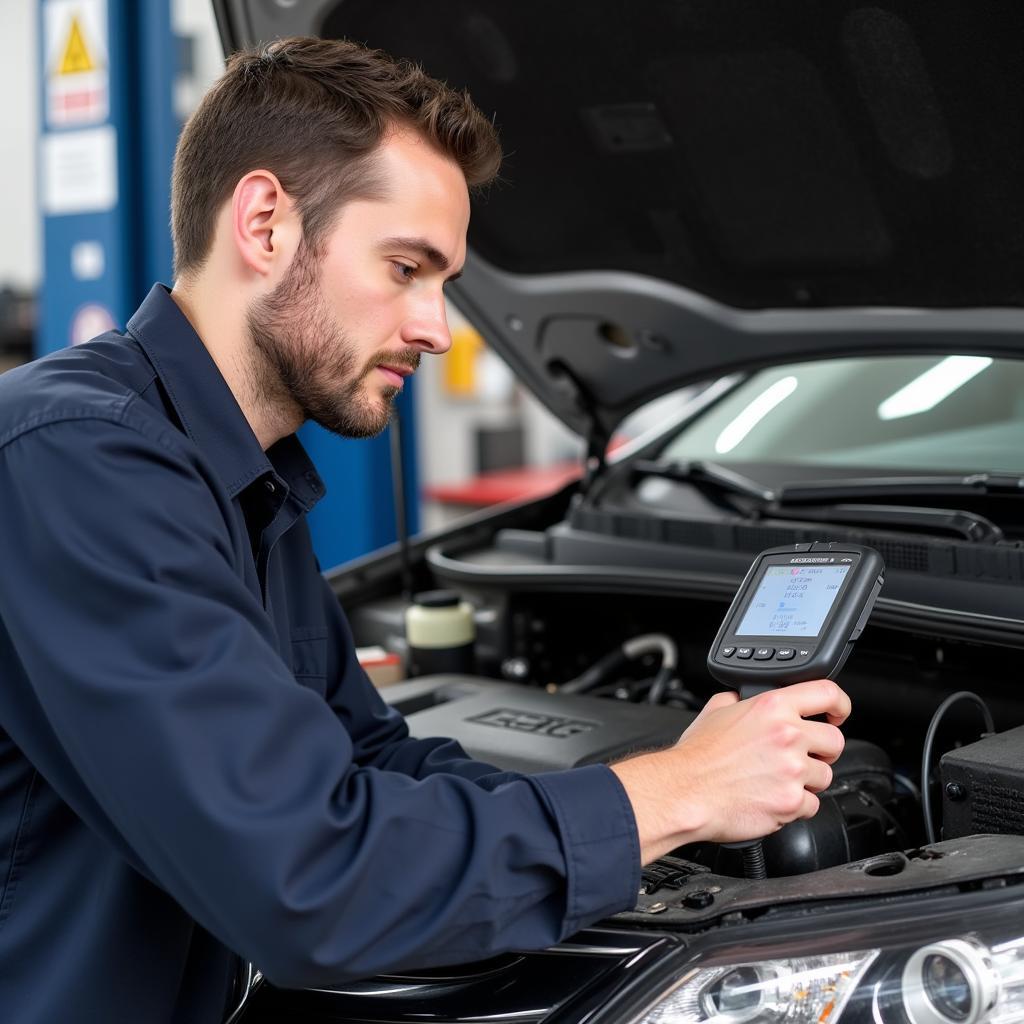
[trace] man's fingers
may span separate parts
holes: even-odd
[[[845,745],[845,739],[842,733],[836,726],[822,722],[808,721],[803,724],[804,734],[808,743],[808,753],[829,765],[835,762],[842,752]]]
[[[841,725],[849,716],[851,709],[851,701],[845,692],[831,680],[824,679],[794,684],[786,687],[781,691],[799,715],[804,718],[821,714],[827,715],[828,722],[835,726]]]
[[[805,791],[804,799],[799,814],[796,816],[801,819],[809,819],[815,816],[820,808],[820,802],[817,796],[813,792]]]
[[[829,788],[833,778],[833,773],[829,764],[819,760],[809,759],[809,767],[807,771],[807,780],[804,787],[812,793],[819,793]]]

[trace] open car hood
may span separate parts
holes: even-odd
[[[474,205],[465,275],[450,287],[453,299],[543,403],[570,427],[591,439],[606,437],[634,408],[683,384],[780,362],[858,354],[961,353],[1019,356],[1024,352],[1024,9],[1024,5],[958,0],[826,4],[805,0],[779,5],[727,0],[602,0],[586,4],[452,0],[432,5],[400,0],[213,0],[225,50],[288,35],[344,36],[421,62],[428,72],[470,92],[479,106],[496,120],[507,156],[500,179]]]

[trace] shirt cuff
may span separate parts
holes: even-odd
[[[540,791],[560,829],[567,873],[567,896],[564,937],[606,916],[635,908],[641,877],[639,839],[632,806],[618,777],[606,765],[591,765],[567,771],[535,774],[527,777]]]

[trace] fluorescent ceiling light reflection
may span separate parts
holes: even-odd
[[[933,408],[992,364],[993,360],[989,357],[951,356],[944,359],[920,375],[886,399],[878,407],[878,417],[883,420],[890,420],[922,413]]]
[[[799,384],[796,376],[788,376],[774,383],[755,399],[733,420],[723,429],[715,443],[715,451],[719,454],[724,454],[734,449],[761,420],[778,405],[793,393]]]

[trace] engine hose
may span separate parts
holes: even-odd
[[[647,699],[649,704],[660,704],[668,686],[675,674],[678,654],[676,645],[671,638],[663,634],[647,634],[623,643],[623,650],[631,658],[641,657],[649,653],[660,652],[661,656],[660,668],[652,683]]]
[[[651,653],[661,653],[661,668],[650,690],[653,694],[662,674],[668,673],[658,690],[658,701],[672,677],[677,663],[677,646],[671,638],[663,634],[645,634],[628,640],[601,658],[577,677],[564,683],[558,690],[562,693],[586,693],[603,684],[613,672],[621,670],[628,663]],[[649,698],[652,703],[658,702]]]
[[[654,679],[648,693],[647,700],[650,704],[660,704],[668,687],[674,676],[674,672],[663,664]]]
[[[723,848],[737,850],[741,852],[743,863],[744,877],[753,880],[759,880],[767,878],[766,864],[762,841],[758,839],[729,842],[721,844]]]
[[[744,847],[742,851],[744,871],[745,878],[753,880],[767,879],[766,865],[762,842],[757,841]]]
[[[677,646],[671,638],[663,634],[644,634],[628,640],[622,644],[622,650],[630,660],[634,660],[649,653],[660,652],[662,657],[661,664],[663,669],[675,670],[677,663]]]
[[[577,677],[559,686],[559,693],[586,693],[604,684],[612,673],[624,669],[629,660],[620,646],[601,658]]]
[[[939,706],[933,715],[927,730],[922,751],[921,780],[922,809],[927,840],[929,844],[934,843],[937,837],[933,818],[929,778],[933,747],[938,728],[944,716],[953,705],[961,701],[968,701],[977,705],[982,715],[986,733],[991,733],[995,730],[991,712],[983,700],[976,694],[970,691],[958,691],[946,698]]]

